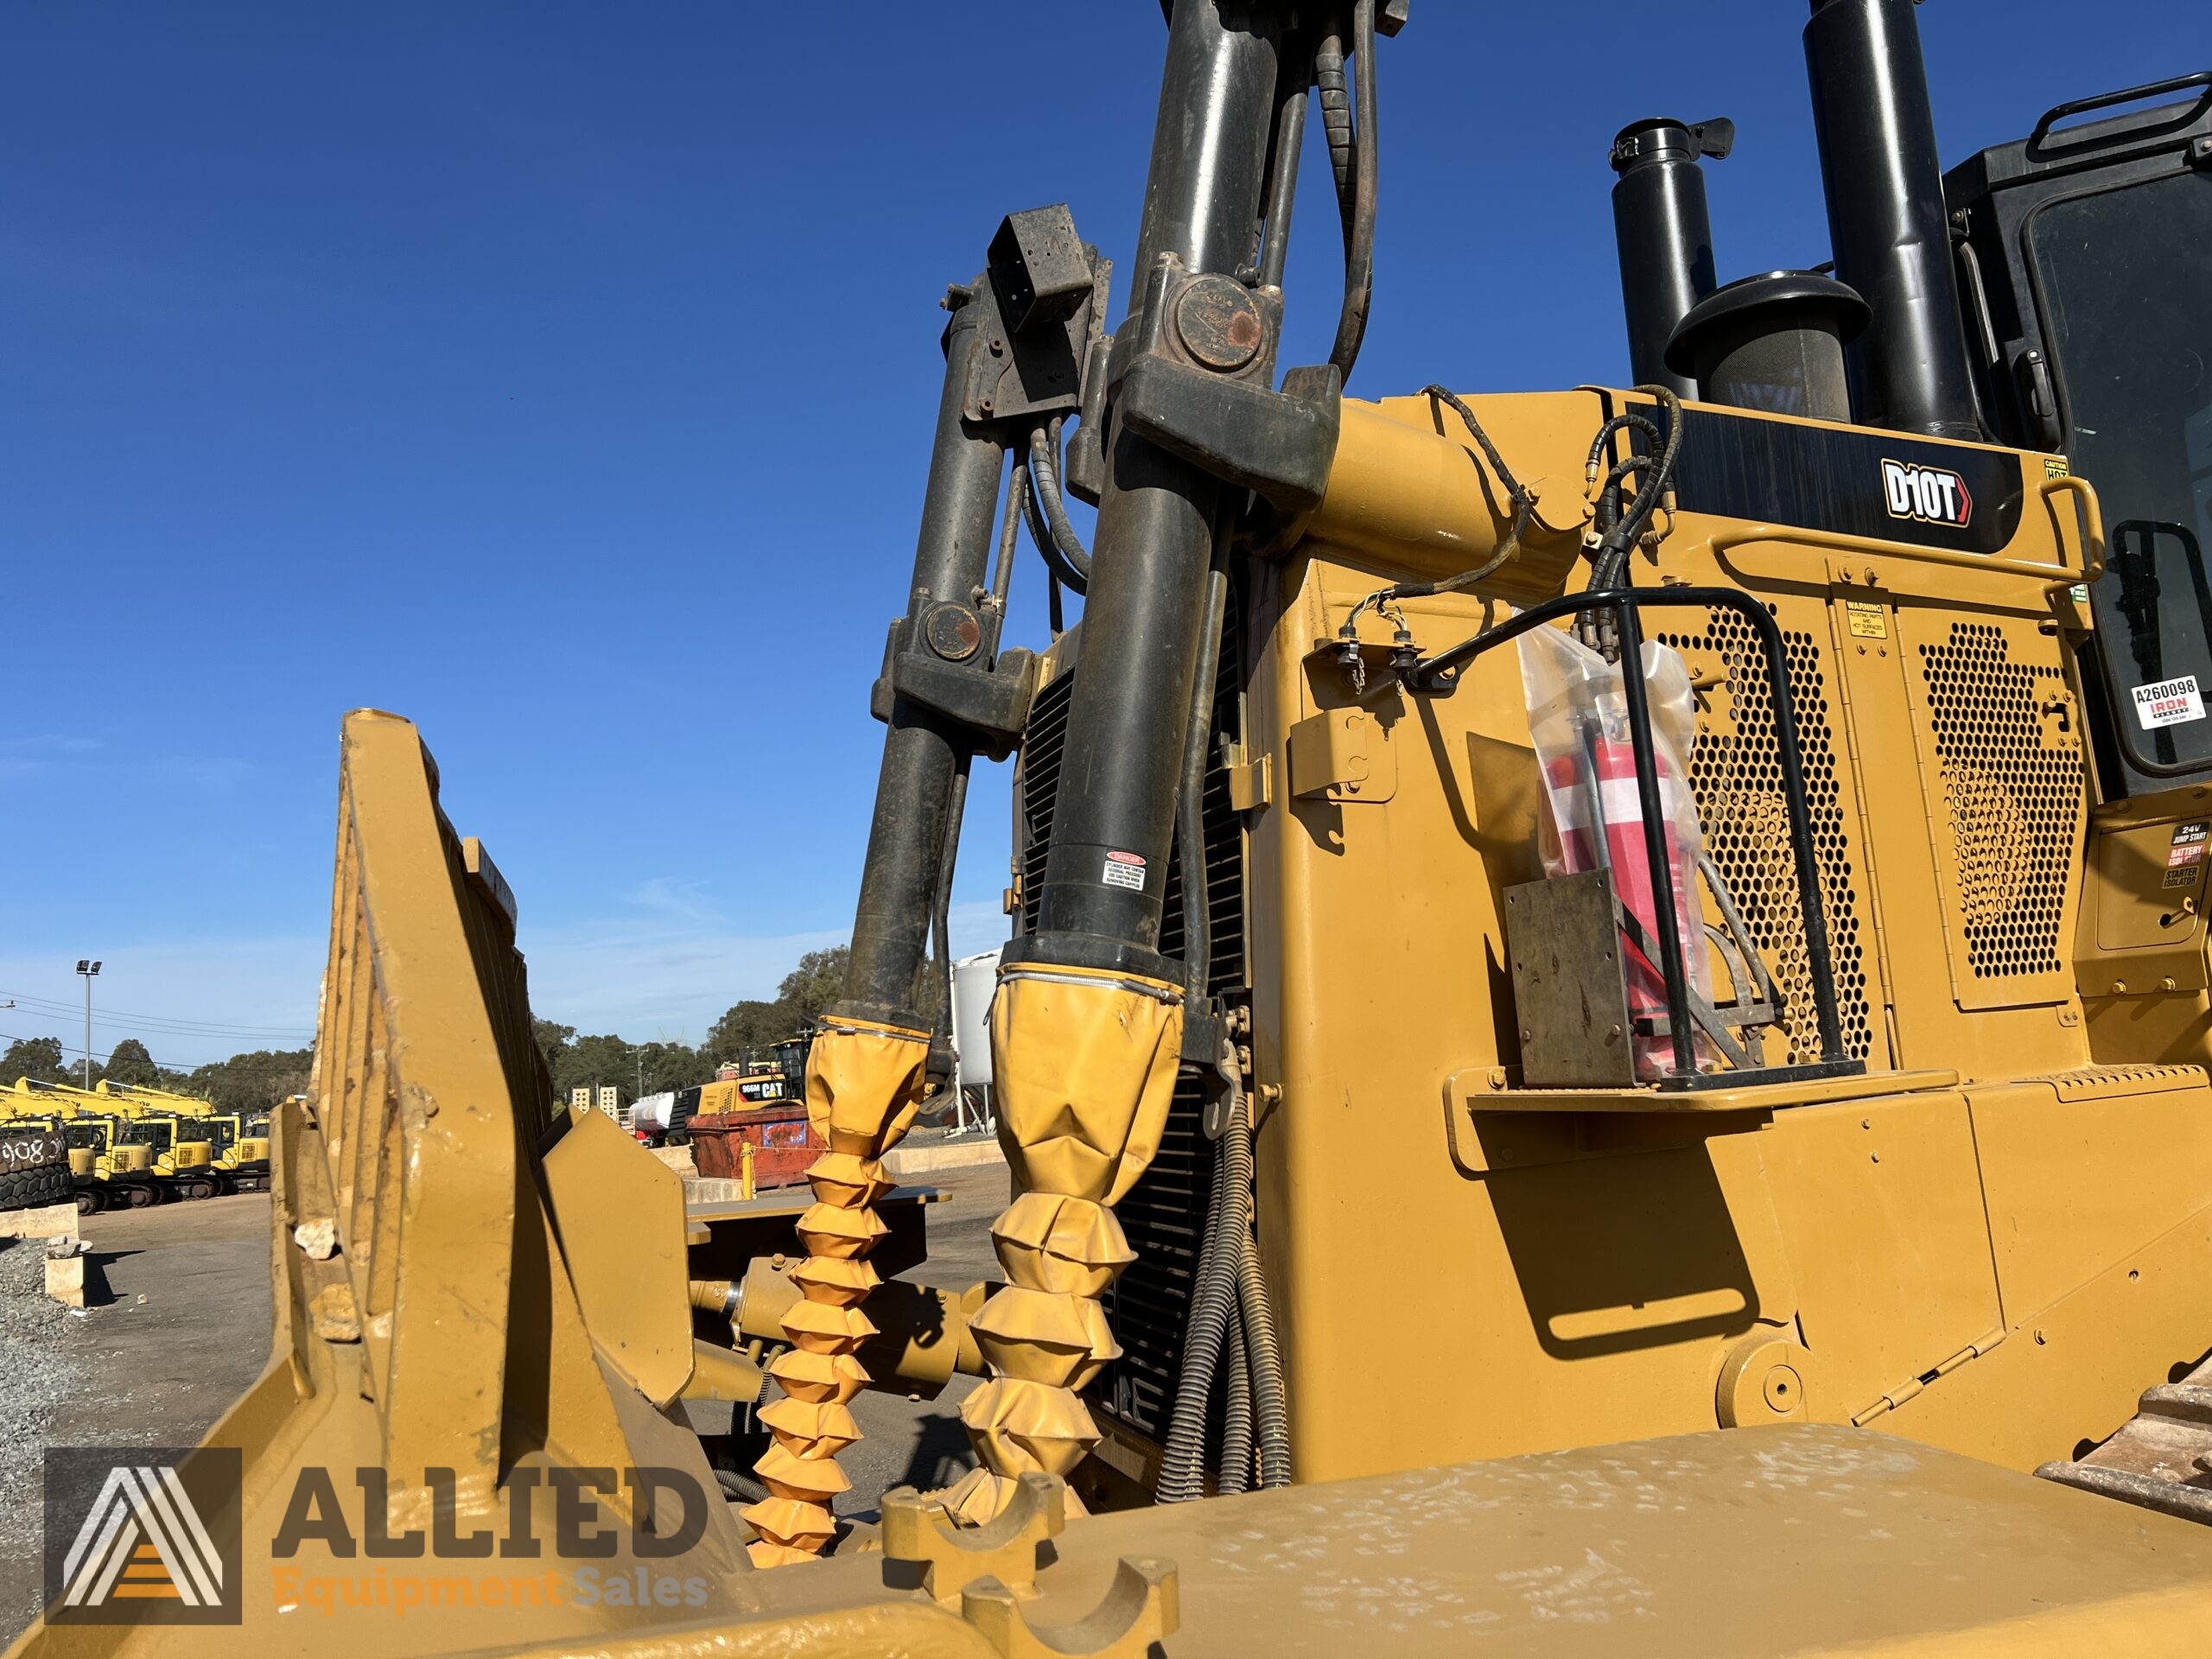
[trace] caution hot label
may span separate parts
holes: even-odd
[[[2133,688],[2132,695],[2139,722],[2145,731],[2202,720],[2206,710],[2195,676],[2183,676]]]

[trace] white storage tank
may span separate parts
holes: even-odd
[[[955,961],[952,976],[952,1037],[957,1065],[957,1081],[962,1090],[990,1085],[992,1077],[988,1014],[997,980],[1001,950],[995,950]]]

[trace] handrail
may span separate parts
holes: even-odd
[[[1660,785],[1641,657],[1640,610],[1646,606],[1732,609],[1751,625],[1767,663],[1774,706],[1775,734],[1820,1037],[1822,1064],[1847,1064],[1835,996],[1830,944],[1822,903],[1786,651],[1778,624],[1766,607],[1739,589],[1719,587],[1670,587],[1570,594],[1527,609],[1513,618],[1424,660],[1400,677],[1408,691],[1417,696],[1448,696],[1456,687],[1463,664],[1540,626],[1582,612],[1611,611],[1624,666],[1622,677],[1651,883],[1679,1087],[1696,1078],[1694,1033],[1688,1007],[1688,982],[1676,916],[1673,871],[1667,854]]]
[[[2070,117],[2191,88],[2212,86],[2212,71],[2202,71],[2117,92],[2110,92],[2061,104],[2046,111],[2037,122],[2027,143],[2028,150],[2038,149],[2051,135],[2054,123]]]

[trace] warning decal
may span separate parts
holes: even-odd
[[[1130,852],[1116,850],[1106,853],[1100,878],[1107,885],[1139,892],[1144,889],[1146,861],[1142,856]]]
[[[2209,832],[2212,832],[2212,821],[2197,821],[2179,824],[2172,835],[2163,886],[2170,889],[2196,886],[2205,863]]]
[[[2205,709],[2195,676],[2183,676],[2132,689],[2138,719],[2143,729],[2151,730],[2203,720]]]
[[[1886,620],[1883,607],[1879,604],[1850,601],[1845,606],[1849,633],[1853,637],[1879,639],[1887,639]]]

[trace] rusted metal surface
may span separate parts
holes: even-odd
[[[690,1124],[695,1161],[701,1178],[741,1179],[741,1147],[749,1144],[754,1148],[753,1179],[756,1189],[776,1188],[803,1183],[808,1166],[827,1149],[826,1142],[810,1128],[804,1103],[794,1102],[746,1111],[693,1117]]]
[[[2174,1382],[2149,1388],[2141,1396],[2137,1414],[2101,1444],[2076,1459],[2047,1463],[2035,1471],[2041,1478],[2202,1524],[2212,1525],[2212,1359],[2209,1359]]]

